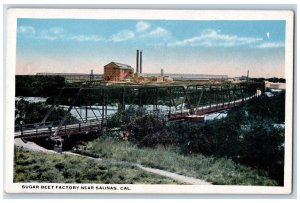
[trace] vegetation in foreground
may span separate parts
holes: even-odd
[[[223,158],[217,158],[210,156],[205,156],[201,154],[195,154],[186,156],[181,154],[171,147],[167,148],[163,147],[151,148],[139,148],[138,146],[126,141],[121,141],[114,138],[109,137],[105,138],[99,138],[85,145],[79,146],[73,150],[74,152],[94,157],[99,157],[109,159],[126,161],[141,164],[145,166],[161,169],[192,177],[198,178],[217,185],[277,185],[276,181],[270,179],[262,175],[256,170],[234,163],[232,160]]]
[[[180,184],[174,180],[143,171],[135,166],[114,165],[105,163],[83,157],[63,154],[48,154],[37,152],[30,152],[15,146],[14,182],[31,182],[54,183],[91,183],[114,184]]]

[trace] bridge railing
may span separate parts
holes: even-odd
[[[51,121],[43,123],[26,124],[21,124],[15,125],[15,132],[18,131],[24,130],[22,131],[35,129],[46,128],[51,127],[59,125],[60,121],[61,120],[56,120],[58,121]]]
[[[50,137],[53,136],[56,131],[58,131],[57,135],[61,136],[62,135],[85,132],[93,131],[97,130],[97,131],[102,129],[105,124],[102,118],[88,117],[84,120],[66,121],[60,127],[61,120],[45,122],[45,123],[26,124],[22,125],[16,125],[15,128],[15,138],[29,137],[40,136]]]
[[[42,123],[24,124],[19,124],[15,125],[15,132],[17,131],[24,130],[41,129],[41,128],[56,127],[60,125],[61,120],[58,120],[54,121],[50,121]],[[90,121],[91,120],[98,120],[94,118],[96,117],[86,117],[87,120],[81,121],[83,120],[74,120],[66,121],[65,120],[64,125],[68,125],[80,123],[85,123]]]
[[[238,99],[238,98],[234,100],[220,103],[216,103],[208,105],[204,105],[196,108],[190,109],[182,109],[177,111],[173,111],[169,116],[170,119],[175,119],[182,118],[194,115],[198,115],[199,116],[211,113],[228,109],[238,106],[245,104],[243,103],[255,97],[259,96],[261,95],[254,94],[247,97]]]

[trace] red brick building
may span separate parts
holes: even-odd
[[[122,81],[128,76],[133,76],[133,69],[131,66],[124,64],[113,62],[110,63],[104,66],[104,80],[107,81]]]

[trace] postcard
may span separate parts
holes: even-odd
[[[62,193],[161,194],[288,194],[292,192],[293,88],[293,62],[294,12],[286,10],[168,10],[134,9],[9,9],[7,19],[6,47],[5,126],[5,179],[4,188],[6,193]]]

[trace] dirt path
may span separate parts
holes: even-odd
[[[16,139],[14,139],[14,144],[17,146],[22,147],[27,150],[37,152],[52,153],[50,154],[56,153],[58,153],[52,150],[48,150],[40,146],[33,142],[28,141],[24,142],[22,139],[18,138]]]
[[[177,181],[182,182],[187,184],[198,185],[211,185],[211,183],[206,182],[206,181],[191,177],[185,176],[159,169],[152,168],[150,167],[146,167],[139,164],[127,162],[125,161],[120,161],[110,160],[98,158],[91,157],[70,152],[63,152],[63,153],[72,155],[85,157],[91,159],[100,161],[105,162],[111,164],[119,164],[124,165],[135,166],[145,171],[159,175],[173,179]]]
[[[146,171],[157,174],[163,176],[171,178],[175,180],[189,184],[196,185],[211,185],[211,183],[206,182],[206,181],[187,176],[181,175],[174,173],[163,170],[151,168],[149,167],[145,167],[141,165],[137,164],[133,164],[140,168]]]

